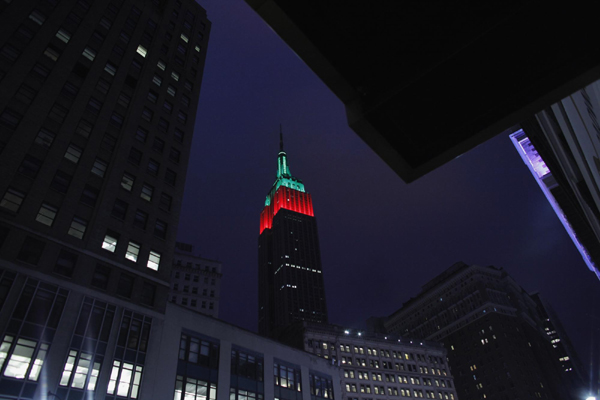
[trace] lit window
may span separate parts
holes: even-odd
[[[139,45],[136,51],[138,54],[145,58],[147,54],[147,49],[141,45]]]
[[[30,19],[35,22],[39,25],[42,25],[44,22],[46,18],[44,14],[37,10],[33,10],[29,16],[29,20]]]
[[[161,60],[159,60],[157,64],[157,67],[163,71],[165,70],[166,66],[165,62]]]
[[[37,381],[45,357],[48,350],[48,344],[42,343],[39,348],[37,355],[32,364],[33,356],[37,346],[37,342],[21,338],[18,339],[11,353],[10,349],[15,337],[7,335],[4,338],[0,347],[0,367],[1,369],[6,359],[9,359],[4,372],[4,376],[20,379],[25,379],[26,375],[29,380]]]
[[[106,72],[113,76],[116,74],[117,67],[113,64],[109,62],[108,61],[104,69]]]
[[[125,257],[130,260],[136,263],[139,255],[140,248],[140,245],[134,242],[130,241],[128,245],[127,251]]]
[[[107,391],[108,394],[113,395],[116,391],[117,396],[128,397],[135,399],[138,395],[142,372],[142,366],[135,366],[132,364],[114,360]]]
[[[83,52],[82,55],[91,61],[92,61],[95,59],[96,53],[94,50],[89,47],[86,47]]]
[[[115,234],[111,232],[106,234],[102,244],[102,248],[111,252],[115,252],[118,240],[118,235]]]
[[[48,46],[44,52],[44,56],[45,55],[49,58],[54,61],[57,61],[60,55],[59,51],[56,49],[50,46],[49,47]]]
[[[69,230],[68,229],[68,234],[74,237],[81,239],[83,239],[84,234],[86,229],[87,223],[86,221],[76,216],[74,216],[71,223]]]
[[[19,191],[9,188],[8,188],[5,194],[0,202],[0,207],[13,212],[17,213],[24,199],[25,194]]]
[[[162,78],[160,76],[156,75],[154,75],[153,80],[152,80],[154,84],[155,84],[160,87],[162,82]]]
[[[200,52],[201,49],[200,46],[196,45],[195,47],[195,51],[198,52]]]
[[[167,93],[172,96],[175,96],[176,94],[176,88],[174,86],[170,85],[169,85],[167,89]]]
[[[68,43],[71,37],[71,34],[64,29],[61,28],[56,34],[56,37],[65,43]]]
[[[58,209],[46,203],[43,203],[39,210],[39,211],[36,217],[36,221],[37,221],[48,226],[52,226],[57,213]]]
[[[96,175],[102,178],[104,177],[107,167],[107,163],[102,160],[98,159],[96,159],[92,168],[91,172]]]
[[[145,200],[150,201],[152,200],[153,191],[153,187],[147,184],[144,184],[141,192],[140,197]]]
[[[70,144],[64,156],[67,159],[77,164],[80,158],[82,153],[82,149],[77,146],[73,144]]]
[[[176,80],[174,81],[179,81],[180,76],[177,72],[173,71],[172,71],[171,75],[172,79]]]
[[[157,271],[159,267],[160,262],[161,254],[155,251],[150,251],[149,259],[148,260],[147,267],[153,270]]]
[[[125,172],[123,175],[121,183],[121,187],[128,191],[132,190],[135,179],[135,177],[129,173]]]

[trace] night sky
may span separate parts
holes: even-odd
[[[223,320],[257,331],[257,251],[260,215],[266,195],[275,179],[279,141],[279,123],[283,125],[285,147],[292,173],[303,181],[312,198],[318,224],[330,322],[359,328],[370,315],[387,316],[420,291],[421,286],[456,262],[503,267],[527,292],[537,291],[553,305],[585,364],[589,364],[592,338],[600,338],[599,282],[587,267],[508,137],[498,136],[410,184],[404,183],[347,125],[343,104],[268,26],[241,0],[202,1],[212,25],[178,236],[178,240],[193,244],[197,253],[224,263],[220,315]]]

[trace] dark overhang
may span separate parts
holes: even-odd
[[[598,19],[593,3],[501,0],[485,1],[397,1],[347,2],[284,0],[245,0],[265,20],[336,95],[345,104],[350,127],[403,179],[409,183],[600,77],[600,42],[596,40]]]

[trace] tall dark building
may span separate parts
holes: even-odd
[[[159,349],[168,296],[175,241],[210,29],[205,10],[192,0],[21,0],[0,1],[0,398],[44,398],[49,390],[62,399],[89,398],[83,391],[94,391],[96,398],[153,398],[150,348]]]
[[[303,320],[326,323],[328,321],[316,219],[315,220],[311,195],[306,192],[303,182],[291,174],[283,146],[283,140],[281,135],[276,179],[266,198],[265,205],[260,218],[259,258],[259,333],[265,336],[277,337],[295,321]]]
[[[459,262],[423,286],[421,293],[407,302],[387,319],[385,325],[388,332],[405,335],[409,337],[443,342],[448,352],[448,357],[459,399],[464,400],[488,399],[499,400],[538,398],[560,400],[580,398],[580,387],[576,386],[570,376],[570,371],[566,371],[554,348],[544,318],[533,298],[524,291],[503,269],[492,266],[482,267]]]

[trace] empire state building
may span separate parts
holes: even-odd
[[[265,200],[265,205],[260,217],[259,257],[259,334],[266,336],[276,338],[295,321],[309,321],[327,323],[327,312],[316,219],[314,216],[312,198],[306,191],[303,182],[291,174],[288,164],[287,155],[283,148],[283,140],[281,134],[276,179]]]

